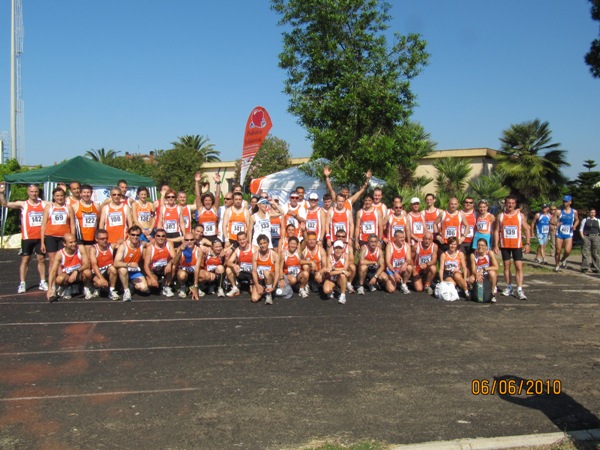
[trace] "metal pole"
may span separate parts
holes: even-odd
[[[11,145],[11,156],[13,159],[17,159],[17,121],[16,114],[17,116],[16,81],[16,20],[16,0],[12,0],[11,3],[12,6],[11,11],[11,41],[10,82],[10,123]]]

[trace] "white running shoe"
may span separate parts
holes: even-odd
[[[172,290],[170,286],[164,286],[162,290],[162,295],[166,297],[172,297],[175,295]]]
[[[567,268],[568,266],[567,260],[563,260],[561,263],[562,268]]]
[[[517,291],[517,298],[520,300],[527,300],[527,298],[522,289]]]
[[[370,292],[374,292],[377,291],[377,286],[375,285],[369,285],[369,290]]]
[[[183,299],[186,298],[186,293],[184,289],[180,289],[178,295],[178,297]]]
[[[96,288],[94,290],[93,288],[92,294],[93,298],[96,298],[100,296],[100,290]]]
[[[555,272],[559,272],[561,270],[560,265],[560,264],[556,266],[554,270]]]
[[[239,287],[235,286],[226,294],[226,297],[232,298],[232,297],[240,295]]]
[[[113,290],[113,291],[109,293],[109,298],[114,301],[120,301],[121,299],[117,291],[115,290]]]
[[[426,286],[425,289],[426,294],[431,295],[435,292],[434,291],[432,287],[430,286]]]
[[[63,299],[68,300],[72,298],[72,287],[70,286],[66,286],[68,287],[64,289],[63,295]]]
[[[225,297],[225,293],[222,287],[219,287],[217,291],[217,297]]]
[[[355,294],[356,292],[356,291],[350,282],[347,282],[347,293],[350,294]]]
[[[265,304],[267,305],[271,305],[273,304],[272,295],[270,294],[266,294],[265,299]]]
[[[124,291],[122,301],[125,302],[131,302],[132,298],[130,290],[129,291],[128,289]]]
[[[502,295],[505,296],[511,296],[513,294],[513,290],[512,287],[507,287],[502,291]]]
[[[410,291],[407,285],[403,283],[400,287],[403,294],[410,294]]]
[[[364,286],[359,286],[357,290],[357,294],[360,295],[365,295],[365,291]]]
[[[346,295],[343,293],[342,293],[339,298],[338,301],[339,304],[345,304],[346,302]]]
[[[26,283],[24,282],[20,282],[19,284],[17,293],[21,294],[26,292]]]
[[[83,289],[84,296],[86,300],[89,300],[93,298],[93,294],[89,287],[85,286]]]
[[[306,289],[302,289],[302,287],[299,291],[299,296],[302,298],[307,298],[309,295]]]
[[[38,289],[41,291],[48,291],[49,287],[48,288],[48,284],[46,280],[41,280],[39,284]]]

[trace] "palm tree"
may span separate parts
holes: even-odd
[[[495,171],[491,176],[481,176],[476,179],[468,181],[469,188],[468,191],[470,195],[474,197],[477,201],[485,198],[490,204],[495,204],[509,195],[510,189],[504,185],[502,175]]]
[[[438,193],[446,193],[450,196],[461,196],[467,184],[467,179],[472,169],[469,163],[466,159],[456,158],[443,158],[435,161],[433,165],[437,170],[435,181]]]
[[[500,139],[502,152],[496,155],[497,165],[496,169],[504,176],[505,184],[511,188],[512,193],[518,196],[522,202],[528,203],[529,199],[552,193],[565,183],[566,179],[561,172],[561,168],[569,165],[565,159],[566,151],[559,149],[561,143],[552,143],[551,131],[548,123],[535,120],[512,125],[509,129],[503,131],[503,135]]]
[[[216,162],[220,161],[220,152],[214,149],[214,144],[210,143],[208,138],[201,135],[186,135],[178,138],[179,140],[171,143],[174,149],[193,149],[197,151],[202,155],[202,159],[206,162]]]
[[[103,164],[108,164],[109,160],[111,160],[115,158],[119,152],[111,149],[107,151],[103,148],[96,150],[92,149],[87,151],[84,156],[85,156],[95,161],[99,162]]]

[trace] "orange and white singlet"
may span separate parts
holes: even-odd
[[[424,216],[422,212],[417,213],[416,216],[413,212],[409,212],[408,215],[410,227],[411,235],[411,239],[421,241],[424,235],[426,222]]]
[[[421,242],[416,244],[415,255],[414,259],[416,263],[414,269],[417,274],[421,271],[420,265],[424,264],[428,264],[433,260],[433,255],[434,245],[430,244],[428,248],[424,248]]]
[[[52,204],[49,211],[45,234],[47,236],[62,237],[67,233],[71,232],[70,223],[70,219],[67,207],[65,206],[56,206]]]
[[[399,230],[406,232],[407,224],[407,217],[403,214],[399,216],[395,215],[388,216],[388,219],[386,236],[389,241],[393,240],[395,232]]]
[[[162,218],[162,227],[165,231],[165,232],[170,234],[175,233],[181,234],[180,219],[180,214],[182,214],[181,208],[178,206],[170,207],[165,204],[162,208],[161,216]]]
[[[445,273],[453,273],[460,270],[461,264],[460,255],[460,251],[457,251],[455,255],[451,256],[447,251],[443,253],[445,254],[444,269],[443,267]]]
[[[455,237],[460,240],[461,234],[461,229],[462,225],[460,212],[456,211],[454,214],[450,214],[448,211],[444,211],[440,225],[441,229],[440,232],[445,244],[450,237]]]
[[[184,232],[187,233],[191,232],[192,218],[191,210],[189,205],[184,205],[186,206],[180,206],[180,211],[183,217],[185,228]]]
[[[320,239],[323,228],[325,224],[322,223],[321,217],[321,213],[322,209],[319,207],[312,211],[307,209],[305,218],[306,220],[306,229],[307,233],[312,232],[316,233],[318,239]]]
[[[379,236],[379,217],[374,208],[372,210],[367,212],[363,208],[360,212],[360,227],[359,240],[365,242],[366,242],[371,234],[375,234]]]
[[[490,266],[491,262],[489,255],[489,251],[485,251],[487,252],[483,255],[480,255],[479,252],[475,252],[474,254],[476,265],[476,269],[479,270],[484,270],[488,268]]]
[[[371,252],[370,248],[367,245],[366,250],[366,252],[365,259],[370,262],[376,262],[376,264],[379,260],[380,254],[380,248],[378,247],[375,248],[375,251]]]
[[[348,234],[350,230],[350,221],[349,214],[351,214],[351,210],[345,209],[340,212],[336,208],[332,208],[330,214],[330,228],[329,232],[333,243],[337,240],[336,233],[341,230]]]
[[[222,257],[210,251],[207,255],[204,261],[203,268],[205,270],[209,272],[215,272],[218,266],[223,264]]]
[[[521,231],[522,225],[522,214],[518,211],[514,211],[512,215],[508,215],[504,212],[499,214],[498,221],[499,225],[500,245],[501,248],[522,248],[522,235]]]
[[[275,265],[273,261],[273,251],[269,249],[266,257],[260,253],[258,254],[257,261],[257,272],[258,278],[262,280],[265,278],[264,274],[266,271],[270,271],[273,273],[275,270]]]
[[[485,216],[477,214],[476,225],[476,232],[479,234],[489,235],[491,232],[491,223],[492,225],[491,219],[492,215],[490,213],[486,213]]]
[[[240,267],[240,272],[244,272],[251,273],[252,271],[252,266],[253,250],[251,245],[248,245],[246,250],[242,250],[239,246],[236,250],[237,256],[237,260]]]
[[[398,248],[394,242],[389,242],[391,243],[387,244],[392,246],[392,251],[391,258],[392,268],[395,272],[399,272],[401,267],[406,261],[406,243],[403,244],[401,248]]]
[[[140,224],[144,225],[150,223],[152,218],[152,203],[147,201],[144,205],[138,200],[134,201],[137,205],[137,215],[136,219]]]
[[[429,231],[432,233],[434,232],[434,224],[436,220],[440,213],[440,210],[436,208],[435,207],[433,211],[429,211],[425,210],[423,214],[427,229]]]
[[[461,226],[461,232],[465,237],[462,243],[472,243],[473,238],[476,225],[476,216],[474,211],[467,213],[463,211],[463,213],[469,225],[468,231],[464,225]]]
[[[170,255],[170,249],[168,241],[163,247],[159,247],[154,244],[151,245],[151,253],[149,265],[151,269],[157,269],[164,268],[168,264]]]
[[[60,249],[61,256],[61,260],[62,272],[69,274],[76,270],[80,268],[82,264],[82,259],[81,254],[78,247],[73,255],[68,255],[64,249]]]
[[[285,225],[286,229],[288,225],[293,224],[295,227],[295,231],[294,236],[299,238],[300,234],[300,224],[298,220],[293,216],[286,213],[284,217]],[[295,212],[299,215],[301,214],[302,210],[301,206],[298,204],[295,208],[290,206],[288,203],[287,209],[288,207],[288,212],[290,211]]]
[[[281,216],[273,217],[272,215],[270,218],[270,224],[271,240],[277,240],[281,238],[281,233],[282,229],[281,224]]]
[[[196,212],[197,216],[197,220],[199,224],[203,225],[204,229],[203,235],[206,237],[212,237],[217,236],[219,219],[217,215],[213,209],[207,209],[201,206],[201,209]]]
[[[187,272],[194,272],[195,268],[198,261],[200,249],[195,247],[192,251],[192,256],[190,261],[186,261],[185,255],[182,255],[179,261],[179,265],[178,269],[183,270]]]
[[[125,241],[126,250],[123,255],[123,262],[127,264],[128,263],[137,263],[138,267],[142,256],[141,245],[136,248],[129,247],[129,242]]]
[[[127,230],[127,215],[128,207],[123,203],[117,206],[110,203],[104,206],[106,221],[105,227],[108,234],[108,242],[112,244],[117,242],[121,239],[125,239]]]
[[[41,228],[43,216],[44,202],[40,200],[37,204],[30,203],[30,200],[26,200],[22,209],[21,217],[22,239],[24,240],[37,239],[41,239]]]
[[[229,240],[233,241],[237,241],[237,233],[242,232],[248,233],[247,226],[247,217],[248,209],[242,207],[240,211],[236,211],[232,206],[230,210],[231,211],[229,220],[228,225],[227,235]]]
[[[300,271],[300,257],[297,251],[291,255],[288,250],[283,253],[283,273],[287,275],[297,276]]]
[[[84,241],[94,241],[99,215],[99,212],[94,202],[87,206],[84,206],[82,202],[79,202],[75,216],[77,220],[77,237]]]
[[[315,263],[316,267],[317,267],[316,271],[320,271],[322,268],[322,258],[321,260],[322,255],[319,248],[320,247],[316,247],[312,253],[308,248],[304,249],[303,255],[303,259],[305,260],[309,260]]]
[[[96,252],[96,257],[98,268],[102,271],[110,266],[114,264],[113,255],[113,249],[108,245],[106,250],[101,250],[98,244],[96,244],[93,246]]]

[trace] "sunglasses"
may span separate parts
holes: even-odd
[[[167,199],[171,199],[170,198],[174,199],[176,197],[172,195],[169,196],[166,196]]]
[[[195,239],[184,239],[185,242],[191,242],[195,241]]]
[[[120,197],[121,197],[121,194],[111,194],[111,196]]]
[[[227,198],[229,197],[226,197],[223,199],[227,201],[228,199],[229,201],[234,199],[231,197]]]
[[[462,203],[467,204],[472,204],[475,202],[471,201],[465,201]]]
[[[297,196],[290,196],[290,199],[299,199],[299,197]]]
[[[154,236],[157,238],[166,238],[166,235],[163,234],[159,235],[158,234]]]
[[[132,234],[134,233],[130,234],[129,236],[134,237],[138,237],[141,235],[139,234]]]

